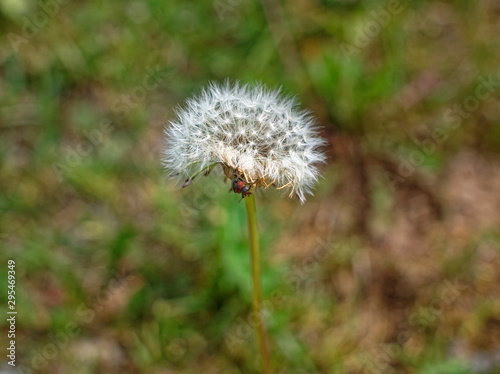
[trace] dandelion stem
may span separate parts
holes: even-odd
[[[251,269],[253,286],[253,294],[252,301],[254,314],[256,315],[257,320],[255,326],[255,331],[258,338],[259,349],[262,363],[262,370],[264,374],[271,374],[269,352],[266,333],[263,320],[262,301],[261,275],[260,262],[260,251],[256,209],[254,195],[252,194],[245,198],[248,222],[249,235],[250,239]]]

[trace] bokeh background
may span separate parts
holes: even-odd
[[[259,372],[250,305],[249,259],[244,205],[219,175],[210,175],[180,191],[167,178],[160,162],[164,127],[178,105],[210,81],[237,80],[245,84],[259,81],[293,95],[315,114],[327,142],[328,161],[314,197],[302,206],[272,190],[257,194],[262,246],[264,294],[273,363],[277,373],[416,373],[429,374],[500,373],[500,2],[495,0],[403,1],[312,0],[114,1],[0,0],[0,227],[1,373],[190,373],[223,374]],[[7,259],[16,262],[16,369],[7,366]]]

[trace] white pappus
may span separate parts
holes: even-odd
[[[298,109],[294,98],[281,96],[280,90],[270,90],[260,84],[254,86],[234,84],[227,81],[222,84],[212,83],[197,96],[187,100],[186,105],[176,111],[177,117],[165,130],[167,138],[163,156],[163,162],[171,176],[175,176],[186,185],[198,174],[220,164],[228,178],[239,177],[251,186],[267,188],[273,186],[279,189],[289,189],[289,196],[297,195],[301,202],[305,202],[305,194],[312,194],[312,188],[319,176],[317,165],[325,161],[325,156],[321,149],[325,142],[319,135],[312,116],[308,111]]]

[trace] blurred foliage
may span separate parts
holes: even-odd
[[[250,309],[250,278],[244,206],[217,172],[180,191],[168,181],[161,166],[162,130],[177,105],[212,80],[260,81],[294,95],[317,117],[328,143],[329,163],[315,195],[304,207],[272,190],[257,194],[263,254],[263,281],[274,365],[279,373],[494,373],[500,371],[499,234],[500,112],[498,82],[500,6],[496,0],[466,1],[387,1],[333,0],[284,2],[229,0],[201,1],[114,1],[0,0],[0,222],[1,264],[16,260],[17,362],[24,373],[246,373],[258,372]],[[7,278],[6,264],[0,267],[1,286]],[[1,291],[0,300],[6,306],[6,292]],[[2,317],[2,338],[8,326]],[[403,332],[411,338],[399,344]],[[494,82],[485,91],[484,80]]]

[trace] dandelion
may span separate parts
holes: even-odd
[[[307,111],[298,109],[294,98],[281,97],[279,91],[271,91],[260,85],[253,88],[236,84],[232,86],[227,82],[222,85],[213,83],[197,97],[188,100],[185,107],[177,111],[177,118],[166,131],[167,139],[163,161],[168,171],[186,186],[200,173],[210,171],[215,165],[221,165],[228,179],[240,178],[254,188],[274,186],[278,189],[287,189],[290,197],[297,195],[302,204],[318,178],[317,165],[326,159],[320,148],[325,143],[318,135],[312,116]]]
[[[260,276],[260,252],[255,203],[251,188],[268,188],[272,185],[278,189],[287,189],[290,197],[296,195],[303,204],[307,194],[312,194],[312,189],[319,176],[317,165],[325,161],[325,157],[320,149],[324,142],[319,136],[312,117],[308,111],[298,109],[294,98],[282,97],[279,90],[271,91],[260,85],[253,87],[236,84],[232,85],[227,81],[222,85],[213,83],[198,96],[188,100],[184,108],[177,110],[177,119],[166,129],[167,141],[164,153],[163,162],[172,177],[176,177],[183,187],[188,186],[199,173],[207,174],[219,164],[226,175],[231,180],[233,192],[240,193],[245,199],[248,222],[253,290],[252,301],[254,313],[257,317],[255,325],[263,371],[267,374],[271,372],[269,353],[262,312],[262,296]]]

